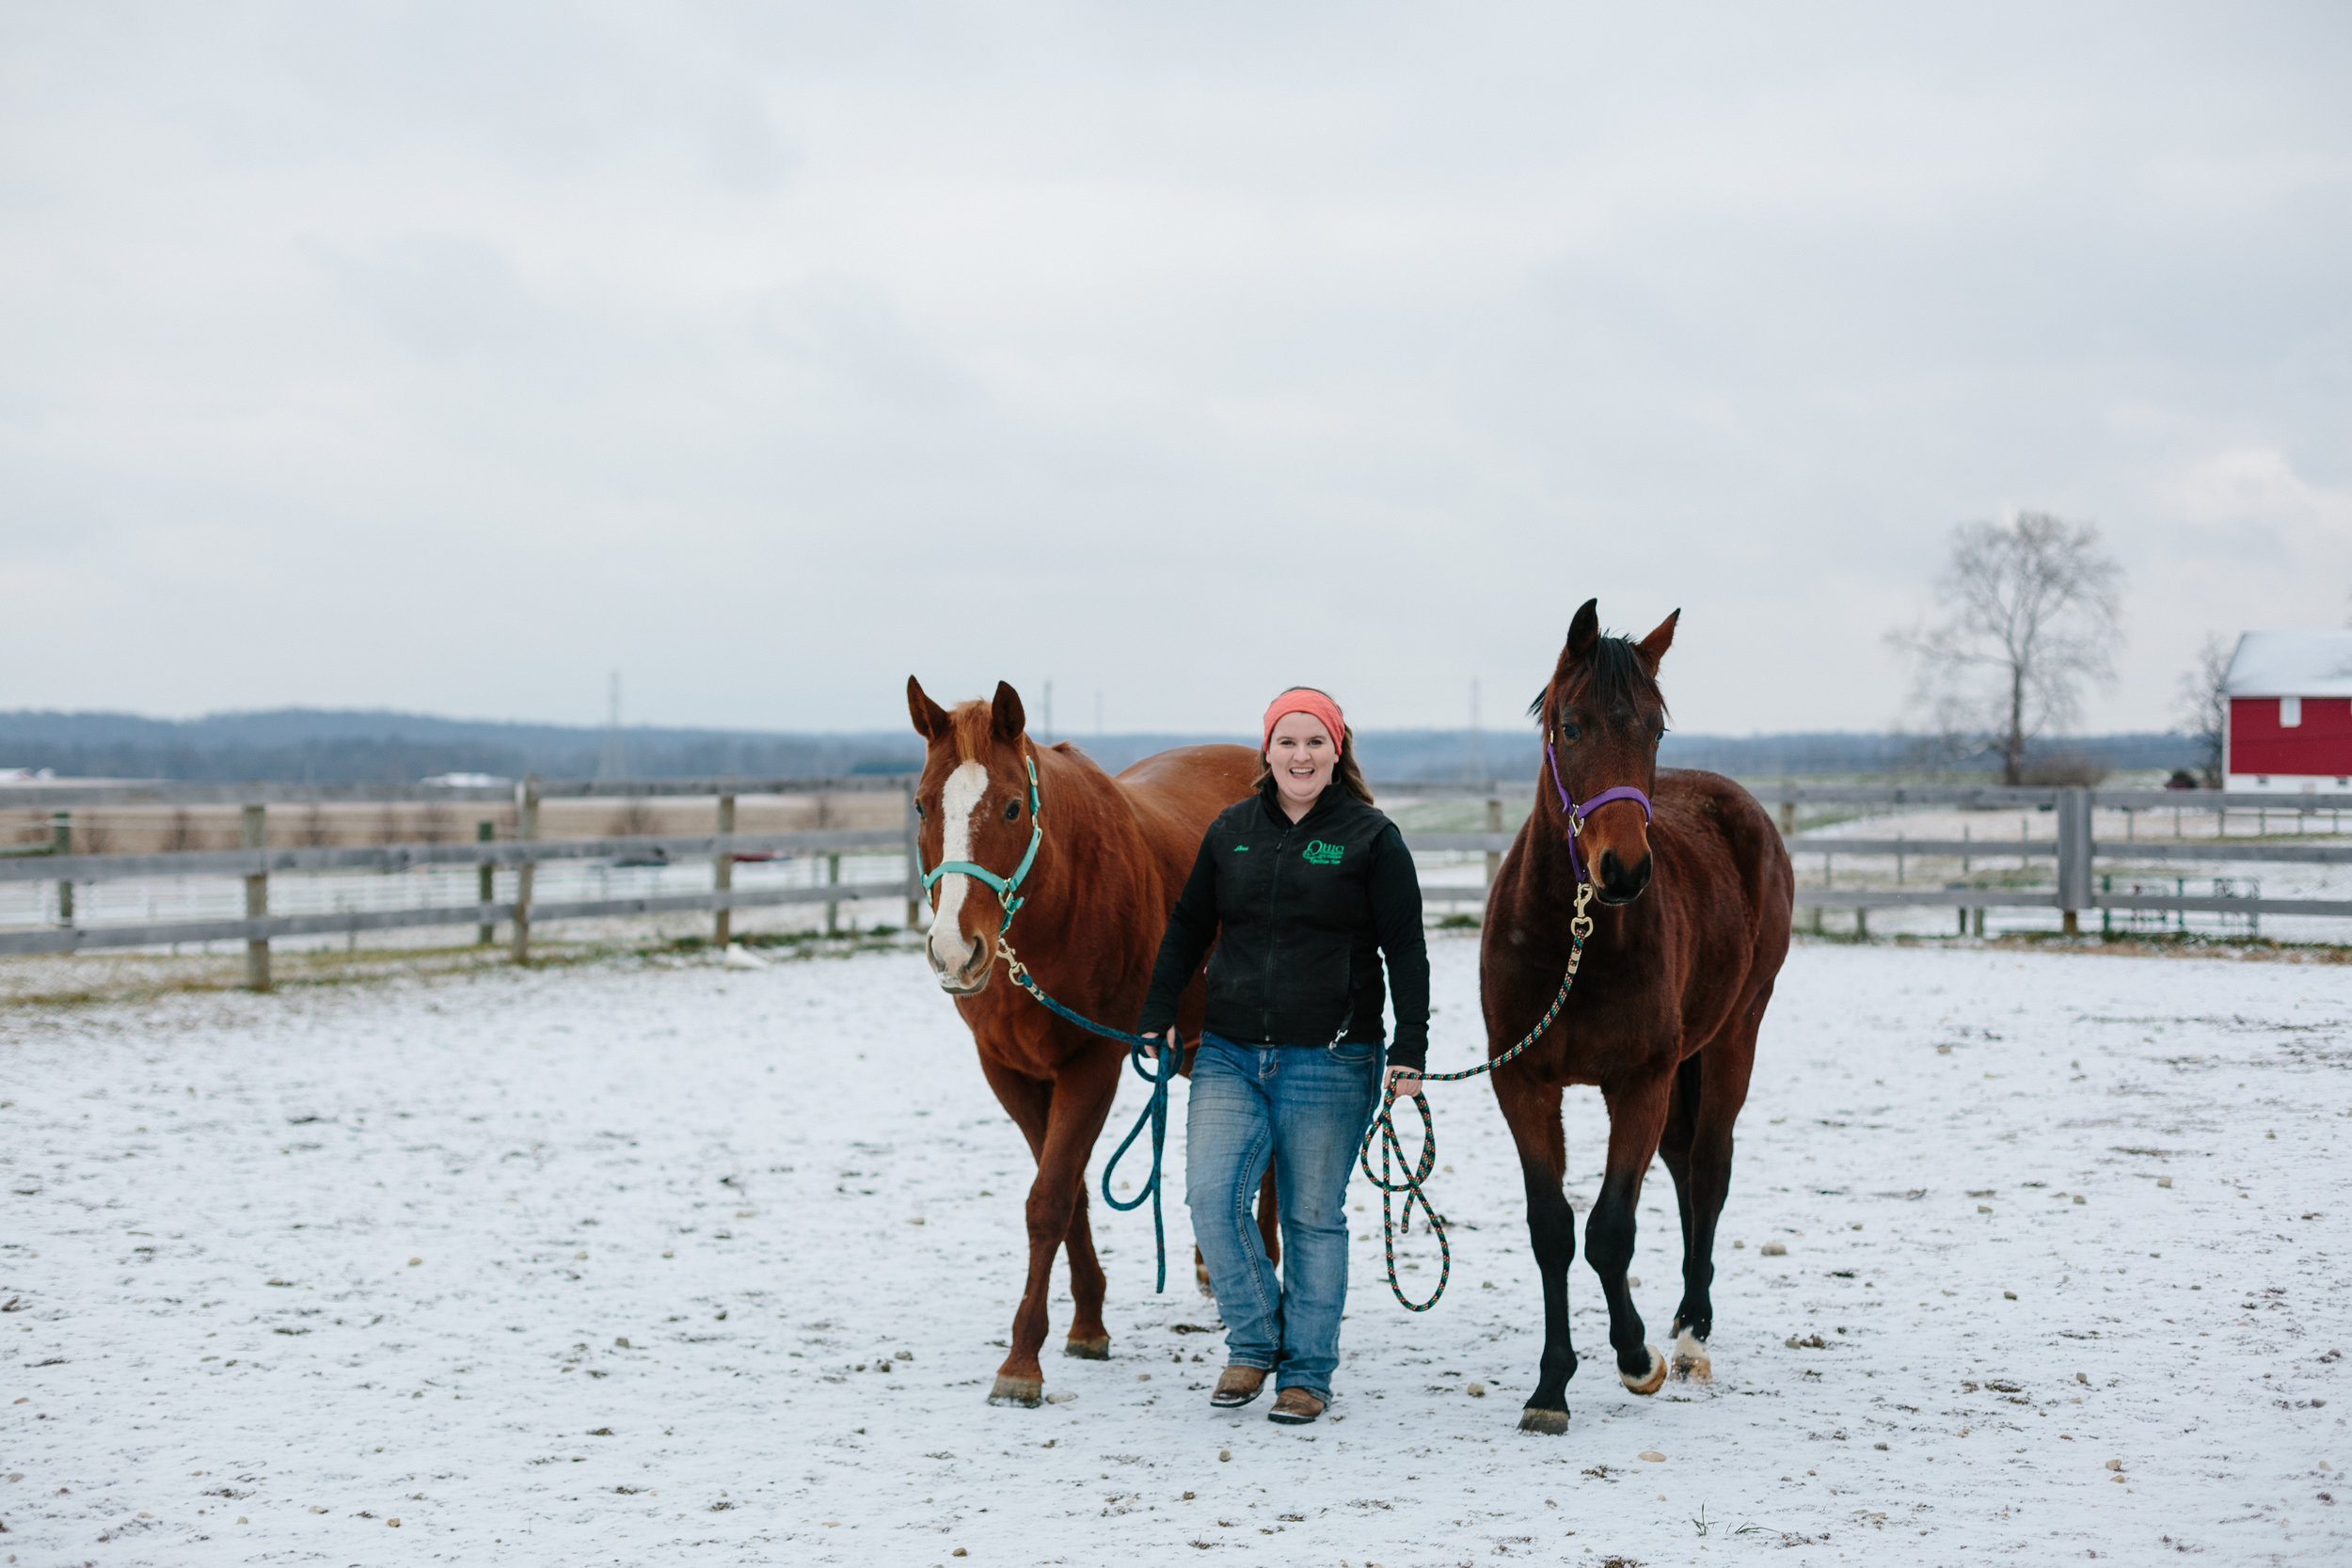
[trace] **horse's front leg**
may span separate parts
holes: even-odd
[[[1525,1069],[1508,1069],[1495,1073],[1493,1089],[1517,1146],[1525,1182],[1529,1233],[1543,1292],[1545,1338],[1537,1385],[1523,1407],[1520,1431],[1562,1434],[1569,1426],[1565,1391],[1579,1364],[1570,1335],[1567,1281],[1576,1248],[1573,1212],[1564,1192],[1565,1154],[1560,1085],[1540,1084]]]
[[[1038,1357],[1047,1334],[1052,1265],[1078,1220],[1086,1164],[1114,1097],[1121,1060],[1114,1052],[1091,1052],[1067,1064],[1052,1083],[1038,1171],[1025,1205],[1029,1254],[1025,1293],[1013,1323],[1009,1349],[992,1398],[1001,1402],[1034,1405],[1042,1396],[1042,1375]],[[1107,1356],[1109,1338],[1100,1317],[1105,1282],[1088,1236],[1081,1254],[1073,1248],[1071,1273],[1076,1310],[1071,1335],[1079,1355]]]
[[[1070,1217],[1066,1232],[1066,1250],[1074,1313],[1064,1349],[1067,1355],[1091,1359],[1108,1359],[1110,1338],[1102,1316],[1107,1283],[1091,1238],[1085,1166],[1115,1097],[1122,1060],[1113,1056],[1107,1079],[1098,1092],[1087,1067],[1074,1065],[1057,1084],[1056,1113],[1067,1102],[1074,1104],[1082,1122],[1075,1145],[1077,1151]]]
[[[1586,1254],[1600,1281],[1611,1320],[1610,1338],[1622,1381],[1635,1394],[1653,1395],[1665,1381],[1668,1363],[1645,1341],[1644,1323],[1632,1302],[1626,1275],[1635,1253],[1637,1207],[1644,1176],[1658,1148],[1669,1104],[1672,1072],[1668,1068],[1633,1081],[1602,1088],[1611,1126],[1603,1182],[1586,1227]]]

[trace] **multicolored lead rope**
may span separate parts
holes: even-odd
[[[1381,1110],[1365,1134],[1359,1157],[1366,1178],[1383,1192],[1384,1249],[1388,1281],[1393,1295],[1408,1311],[1424,1312],[1435,1307],[1450,1280],[1451,1254],[1443,1219],[1430,1204],[1423,1186],[1436,1166],[1434,1121],[1426,1096],[1417,1091],[1411,1098],[1422,1125],[1422,1148],[1418,1162],[1407,1162],[1393,1117],[1394,1090],[1384,1085]],[[1461,1081],[1490,1072],[1518,1056],[1540,1037],[1562,1011],[1576,979],[1583,946],[1595,926],[1586,910],[1595,891],[1590,879],[1579,883],[1574,916],[1570,924],[1572,949],[1558,993],[1539,1022],[1510,1049],[1472,1068],[1454,1072],[1420,1074],[1422,1083]],[[1408,1233],[1414,1203],[1419,1204],[1440,1246],[1440,1278],[1429,1300],[1417,1304],[1406,1297],[1397,1278],[1395,1239],[1400,1230]],[[1376,1175],[1369,1163],[1375,1135],[1381,1143],[1381,1169]],[[1406,1195],[1401,1225],[1391,1212],[1395,1194]],[[1399,1180],[1391,1180],[1391,1159]]]

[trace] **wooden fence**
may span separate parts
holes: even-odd
[[[246,942],[246,984],[267,990],[273,939],[469,925],[485,946],[503,924],[514,961],[528,960],[535,923],[707,911],[719,944],[730,941],[735,910],[898,898],[914,926],[922,902],[911,779],[863,776],[827,779],[675,779],[617,782],[527,780],[516,786],[208,784],[45,785],[8,789],[0,806],[55,810],[56,825],[45,852],[0,856],[0,882],[42,881],[57,885],[56,924],[0,932],[0,956],[228,941]],[[2352,917],[2352,900],[2170,895],[2100,886],[2098,860],[2352,864],[2352,845],[2255,842],[2225,838],[2097,841],[2091,832],[2096,811],[2279,814],[2301,817],[2352,808],[2352,795],[2294,796],[1981,786],[1755,785],[1749,787],[1778,814],[1792,856],[1823,858],[1823,885],[1799,887],[1798,906],[1854,910],[1927,906],[1953,909],[1981,930],[1985,909],[2055,909],[2072,932],[2086,910]],[[513,805],[515,837],[501,841],[342,847],[267,847],[268,807],[284,804],[385,800]],[[276,875],[347,870],[405,871],[436,866],[473,866],[481,873],[475,901],[421,908],[269,914],[269,879]],[[73,853],[72,806],[236,804],[243,848],[141,854]],[[2053,813],[2050,838],[1862,838],[1796,832],[1799,806],[1934,807]],[[92,924],[74,921],[73,886],[120,879],[190,876],[243,879],[243,918]],[[1484,853],[1486,878],[1478,885],[1429,883],[1423,893],[1430,904],[1481,902],[1513,835],[1502,831],[1504,801],[1529,798],[1533,784],[1391,783],[1375,786],[1383,799],[1464,799],[1485,801],[1485,832],[1408,832],[1405,841],[1415,853]],[[713,801],[713,832],[540,839],[538,808],[548,800],[697,798]],[[713,885],[707,891],[553,901],[534,898],[535,868],[554,862],[654,860],[709,861]],[[2049,886],[1836,887],[1827,872],[1837,856],[1895,857],[1899,871],[1911,857],[2048,861],[2053,873]],[[895,792],[901,797],[899,827],[750,833],[733,831],[740,798]],[[744,857],[825,856],[834,879],[808,886],[735,888],[733,869]],[[898,873],[885,879],[839,882],[839,856],[859,853],[898,858]],[[492,876],[502,867],[515,872],[515,896],[493,899]]]

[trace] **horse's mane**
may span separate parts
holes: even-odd
[[[992,729],[993,717],[990,705],[980,701],[967,701],[957,705],[951,712],[951,724],[956,756],[959,762],[975,760],[985,755],[993,741]]]
[[[1618,636],[1601,636],[1580,662],[1579,668],[1589,698],[1605,707],[1632,703],[1637,697],[1648,697],[1664,705],[1662,691],[1652,675],[1644,669],[1631,640]],[[1548,685],[1529,705],[1528,715],[1541,719],[1551,688]]]

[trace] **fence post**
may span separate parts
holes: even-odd
[[[246,988],[261,993],[272,989],[269,942],[266,937],[249,937],[246,943]],[[246,804],[241,811],[241,847],[251,851],[266,847],[265,804]],[[246,916],[249,920],[265,919],[268,912],[267,874],[258,873],[245,877]]]
[[[1781,833],[1785,839],[1796,835],[1796,802],[1791,799],[1786,799],[1781,801],[1779,817]]]
[[[53,813],[50,853],[58,856],[67,856],[72,853],[72,813],[60,810]],[[74,921],[73,884],[70,879],[60,879],[56,885],[58,906],[58,925],[71,928]]]
[[[826,856],[827,867],[826,880],[828,886],[836,886],[840,883],[841,856],[837,853]],[[828,936],[838,934],[838,903],[829,901],[825,907],[825,931]]]
[[[736,796],[723,794],[718,798],[716,827],[721,835],[732,835],[736,827]],[[723,851],[715,858],[713,864],[714,891],[724,895],[732,889],[733,855]],[[714,920],[714,942],[723,952],[731,942],[731,908],[723,902],[716,909]]]
[[[2080,933],[2079,911],[2092,902],[2091,868],[2093,853],[2090,815],[2090,790],[2078,786],[2059,790],[2057,804],[2058,904],[2062,913],[2062,931],[2069,936]]]
[[[495,890],[493,863],[485,861],[479,865],[477,882],[478,903],[487,905],[493,902]],[[478,820],[476,832],[476,842],[485,844],[493,842],[495,837],[495,823],[489,820]],[[494,944],[494,924],[485,923],[478,926],[478,945],[486,947]]]
[[[921,929],[919,911],[922,901],[922,893],[915,809],[915,781],[911,778],[904,784],[904,843],[906,925],[910,930]]]
[[[535,875],[535,863],[526,858],[517,864],[516,903],[513,920],[512,961],[518,965],[528,963],[532,900]],[[516,840],[527,843],[538,838],[539,780],[535,774],[527,776],[516,786],[517,805]]]
[[[1489,793],[1486,804],[1486,825],[1487,832],[1496,833],[1502,832],[1502,805],[1493,781],[1489,781]],[[1490,892],[1499,875],[1501,853],[1490,849],[1485,856],[1486,882]]]

